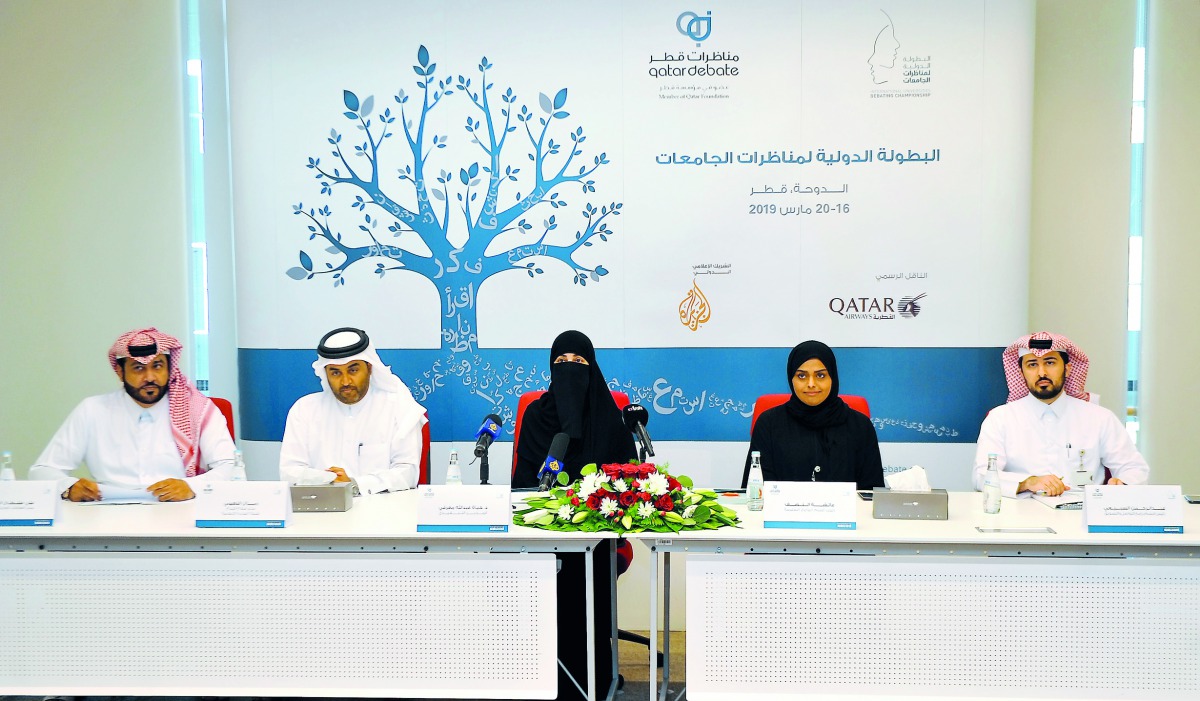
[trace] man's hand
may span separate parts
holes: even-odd
[[[153,494],[159,501],[168,502],[184,501],[194,498],[194,493],[186,481],[181,479],[172,478],[163,480],[149,486],[146,490]]]
[[[1049,496],[1057,496],[1070,489],[1060,478],[1054,475],[1043,475],[1039,476],[1030,477],[1021,482],[1018,488],[1018,493],[1025,491],[1036,492],[1041,492]]]
[[[332,467],[327,470],[335,474],[334,483],[347,482],[353,481],[348,476],[343,468],[337,467]]]
[[[74,502],[83,502],[98,501],[102,499],[101,493],[96,482],[84,478],[80,478],[73,484],[68,489],[65,494],[67,499]]]
[[[1111,477],[1105,484],[1112,485],[1124,485],[1125,483],[1121,480],[1115,477]]]

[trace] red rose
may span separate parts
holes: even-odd
[[[640,479],[645,479],[656,472],[656,469],[653,465],[645,464],[640,466],[638,475]]]
[[[647,492],[641,492],[637,495],[639,499],[644,502],[648,502],[652,501],[653,497]]]
[[[568,489],[566,492],[566,496],[570,497],[575,495],[575,493],[573,489]]]
[[[667,477],[668,486],[670,491],[679,491],[682,487],[681,483],[673,477]]]
[[[674,504],[669,494],[664,494],[655,501],[655,507],[661,511],[670,511],[674,509]]]
[[[601,469],[610,479],[615,479],[621,475],[621,466],[617,464],[604,464]]]
[[[637,479],[630,481],[629,488],[634,491],[641,489],[641,484]]]
[[[637,465],[627,464],[622,466],[621,467],[621,474],[626,477],[630,478],[635,477],[639,474],[640,467]]]
[[[587,498],[586,504],[587,508],[594,511],[599,510],[601,502],[600,498],[595,495],[593,495]]]
[[[600,488],[595,491],[593,495],[602,500],[611,496],[611,494],[607,489]]]
[[[571,505],[574,506],[578,506],[580,503],[580,499],[577,497],[572,497],[570,501]]]
[[[627,491],[620,494],[618,498],[618,501],[621,506],[627,508],[633,505],[637,500],[636,496],[633,492]]]

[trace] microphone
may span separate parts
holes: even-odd
[[[548,491],[551,486],[557,483],[557,477],[563,468],[561,460],[567,449],[570,440],[568,434],[559,432],[552,439],[548,454],[538,474],[539,480],[539,491]]]
[[[485,418],[475,437],[476,441],[474,452],[474,457],[481,457],[487,453],[489,447],[497,438],[504,420],[495,414],[489,414]]]
[[[623,419],[627,428],[637,436],[647,456],[655,455],[650,437],[646,429],[649,418],[649,414],[645,407],[635,403],[626,406],[622,411]]]

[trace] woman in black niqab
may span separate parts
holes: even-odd
[[[553,342],[550,353],[551,383],[546,393],[528,406],[522,418],[522,429],[517,444],[516,466],[512,481],[512,487],[537,487],[537,474],[546,458],[553,437],[559,432],[566,433],[570,439],[565,456],[559,456],[571,480],[578,479],[580,468],[587,464],[624,463],[636,457],[636,448],[631,433],[626,427],[596,360],[594,347],[586,335],[578,331],[564,331]]]
[[[565,331],[554,340],[550,353],[551,383],[546,393],[528,406],[523,416],[517,446],[512,483],[513,488],[538,486],[538,472],[543,464],[554,436],[561,432],[570,437],[566,455],[559,456],[571,480],[578,479],[580,470],[585,464],[625,463],[637,456],[631,432],[625,426],[596,360],[594,348],[587,336],[577,331]],[[579,695],[567,673],[582,685],[586,685],[587,657],[583,608],[586,568],[584,557],[591,557],[593,570],[595,637],[595,667],[598,698],[609,688],[612,664],[608,622],[611,618],[610,563],[607,545],[589,553],[561,553],[556,556],[560,563],[557,585],[558,658],[567,671],[559,668],[558,699],[578,699]]]
[[[787,362],[787,380],[792,396],[784,404],[765,411],[754,425],[743,478],[743,486],[748,476],[751,451],[760,451],[764,480],[792,481],[855,482],[860,490],[884,486],[883,473],[876,432],[870,419],[849,407],[839,396],[839,382],[836,358],[828,346],[818,341],[806,341],[792,349]],[[814,358],[821,362],[832,382],[827,396],[819,404],[809,405],[801,399],[793,379],[801,365]]]

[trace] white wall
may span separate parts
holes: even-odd
[[[1200,365],[1196,357],[1200,347],[1200,277],[1196,270],[1200,257],[1200,128],[1200,1],[1151,0],[1150,8],[1147,95],[1145,262],[1141,419],[1144,451],[1157,482],[1182,483],[1186,492],[1200,492],[1200,465],[1193,447],[1197,432],[1192,422],[1200,380]]]
[[[181,87],[177,3],[154,0],[129,0],[95,3],[64,0],[3,0],[0,4],[0,149],[4,161],[0,198],[0,404],[0,449],[11,450],[20,475],[35,458],[71,409],[82,397],[119,386],[106,361],[106,351],[118,334],[136,326],[153,325],[180,337],[187,332]]]
[[[1125,369],[1129,211],[1130,203],[1130,130],[1136,6],[1134,0],[1056,0],[1038,3],[1036,42],[1029,313],[1030,331],[1048,330],[1067,335],[1089,355],[1088,389],[1101,394],[1101,403],[1122,417],[1126,414]]]

